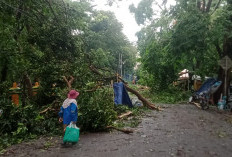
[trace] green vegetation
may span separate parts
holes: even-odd
[[[99,131],[107,129],[104,127],[111,125],[116,119],[116,113],[114,110],[113,96],[113,92],[111,88],[110,92],[108,88],[103,90],[97,90],[96,92],[92,93],[87,93],[82,96],[83,98],[79,101],[80,105],[79,114],[79,124],[81,128],[81,129],[85,130],[94,131]]]
[[[123,57],[123,65],[125,73],[132,75],[136,73],[139,79],[138,83],[149,87],[150,90],[142,90],[138,87],[133,86],[147,98],[155,103],[177,103],[187,99],[190,93],[171,87],[172,83],[178,78],[178,73],[185,68],[202,77],[217,75],[220,80],[224,81],[224,72],[218,65],[218,60],[227,55],[232,59],[232,8],[232,0],[207,1],[203,0],[177,0],[174,6],[167,6],[167,1],[143,0],[137,6],[131,5],[130,10],[135,16],[136,22],[144,27],[137,34],[138,39],[137,48],[131,44],[122,32],[122,24],[118,22],[113,12],[95,10],[87,0],[76,1],[68,0],[0,0],[0,109],[4,111],[0,118],[0,153],[7,146],[43,135],[62,135],[62,124],[58,123],[58,111],[67,94],[67,86],[62,77],[75,77],[72,87],[80,92],[78,99],[79,109],[79,125],[83,130],[92,131],[98,131],[105,130],[106,126],[111,125],[122,127],[134,127],[138,125],[142,115],[146,113],[146,108],[129,109],[124,107],[114,107],[113,96],[110,81],[115,78],[115,73],[119,71],[118,61],[121,53]],[[18,107],[11,102],[11,94],[9,90],[16,81],[20,89],[20,103]],[[119,120],[115,122],[119,114],[131,110],[133,114],[129,121]],[[138,50],[140,57],[137,61],[141,63],[136,72],[134,70]],[[40,83],[39,89],[34,93],[32,87],[36,81]],[[109,6],[118,0],[108,0]],[[48,142],[44,147],[48,147],[52,144]],[[157,14],[157,5],[159,9]]]
[[[100,11],[95,10],[88,1],[54,0],[27,0],[23,1],[3,0],[0,3],[0,108],[4,112],[0,117],[0,150],[12,144],[19,143],[24,140],[36,137],[42,135],[61,135],[62,131],[62,124],[58,123],[58,114],[59,109],[67,95],[67,86],[62,76],[66,76],[68,80],[72,75],[75,79],[71,87],[81,92],[78,98],[79,110],[79,124],[83,130],[94,131],[104,130],[107,125],[111,125],[116,117],[113,101],[113,91],[108,89],[111,79],[118,70],[118,61],[119,53],[121,53],[125,62],[124,69],[126,73],[132,74],[135,63],[136,49],[128,40],[122,32],[122,24],[118,22],[115,16],[112,12]],[[20,88],[20,103],[18,107],[11,102],[11,94],[8,90],[12,87],[13,82],[16,82]],[[40,86],[35,96],[32,89],[35,82],[39,82]],[[96,71],[103,74],[97,74]]]
[[[136,90],[147,99],[156,104],[156,103],[175,104],[181,103],[185,102],[186,103],[191,95],[193,94],[191,93],[193,92],[184,90],[180,87],[174,87],[171,85],[166,89],[158,91],[159,90],[155,90],[152,88],[147,87],[145,86],[135,85],[131,85],[129,86]],[[139,80],[139,82],[142,82],[144,80]]]
[[[232,4],[231,0],[208,1],[200,0],[176,0],[176,4],[172,6],[168,6],[168,1],[142,0],[137,7],[133,5],[130,6],[130,10],[135,16],[136,22],[144,27],[137,33],[138,41],[138,47],[140,54],[141,67],[139,68],[137,73],[141,80],[140,83],[147,85],[153,88],[153,90],[159,91],[168,89],[170,84],[176,79],[178,78],[178,73],[184,69],[188,69],[195,74],[203,77],[206,76],[210,77],[214,76],[218,76],[218,79],[224,81],[223,71],[218,64],[218,60],[223,58],[226,54],[232,59],[231,46],[232,39],[231,36],[232,32],[230,28],[232,24],[231,17],[232,13],[231,10]],[[159,13],[156,12],[159,7]]]
[[[53,112],[49,114],[43,114],[43,115],[39,113],[40,109],[40,107],[35,104],[32,104],[24,106],[24,108],[21,104],[18,108],[8,100],[4,101],[1,101],[1,104],[4,104],[3,113],[3,114],[0,118],[0,132],[1,136],[0,141],[0,150],[4,149],[3,148],[12,144],[21,143],[23,140],[36,138],[37,136],[42,135],[51,135],[53,134],[58,135],[62,133],[62,129],[58,126],[62,126],[58,123],[57,117],[57,113]]]
[[[151,101],[155,103],[172,104],[185,103],[187,102],[189,97],[190,97],[192,93],[189,91],[184,91],[181,89],[175,88],[173,87],[166,90],[163,90],[159,92],[152,92],[146,91],[142,94],[145,96],[149,98],[150,98]]]

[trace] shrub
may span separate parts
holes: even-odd
[[[91,93],[84,93],[80,96],[79,107],[79,125],[81,126],[82,130],[95,131],[105,130],[106,126],[111,125],[116,118],[116,112],[114,111],[113,92],[111,89],[104,88]]]
[[[50,134],[58,135],[62,135],[63,130],[61,129],[62,124],[58,123],[58,112],[60,107],[63,103],[50,104],[43,106],[39,106],[39,104],[35,102],[31,101],[26,101],[26,106],[19,105],[18,107],[11,103],[10,99],[6,96],[0,98],[0,109],[4,110],[0,118],[0,152],[4,148],[12,144],[19,143],[27,139],[31,139],[36,137],[40,135],[52,135]],[[94,91],[96,92],[81,93],[77,100],[79,106],[78,125],[81,127],[82,131],[100,131],[105,129],[107,125],[112,125],[113,121],[116,119],[117,115],[114,110],[113,93],[112,89],[106,88],[101,89]],[[59,91],[57,99],[61,100],[66,97],[66,93],[62,91]],[[40,112],[49,107],[53,109],[41,114]]]
[[[30,138],[34,138],[39,135],[50,134],[60,134],[62,133],[61,129],[57,126],[59,125],[58,122],[57,116],[54,116],[54,114],[44,114],[42,115],[38,112],[40,112],[41,108],[30,102],[25,103],[28,105],[24,106],[20,105],[18,107],[13,104],[12,104],[10,100],[6,98],[1,98],[0,101],[0,107],[3,111],[3,113],[0,117],[0,150],[9,145],[22,142],[24,140]]]

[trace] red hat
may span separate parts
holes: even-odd
[[[71,99],[76,99],[79,94],[76,90],[71,90],[68,94],[68,98]]]

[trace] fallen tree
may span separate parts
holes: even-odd
[[[112,80],[116,81],[120,81],[123,82],[127,90],[138,97],[138,99],[142,101],[144,106],[146,106],[151,109],[159,111],[163,110],[159,107],[156,107],[155,104],[154,104],[150,102],[140,94],[140,93],[133,89],[129,87],[127,82],[122,79],[118,74],[115,75],[110,77],[104,76],[105,75],[101,73],[97,68],[92,65],[90,65],[89,68],[91,71],[98,75],[102,76],[102,78],[106,81]]]
[[[150,102],[146,99],[140,94],[138,94],[140,93],[135,90],[129,87],[128,85],[124,84],[127,90],[132,93],[138,97],[138,99],[142,101],[144,105],[151,109],[153,109],[159,111],[162,109],[160,107],[156,107],[155,104],[154,104]]]

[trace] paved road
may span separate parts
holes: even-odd
[[[61,139],[57,137],[53,138],[43,138],[34,142],[26,143],[20,145],[16,145],[8,149],[7,156],[56,156],[103,157],[167,157],[171,156],[190,157],[227,157],[232,156],[232,115],[229,113],[225,114],[219,113],[213,110],[205,111],[199,109],[192,105],[171,105],[171,107],[165,109],[164,111],[160,112],[153,111],[144,117],[140,125],[135,129],[134,133],[130,135],[115,131],[108,133],[89,133],[80,136],[80,140],[77,145],[66,148],[62,148],[59,143],[60,143]],[[45,142],[49,146],[48,150],[44,150]]]

